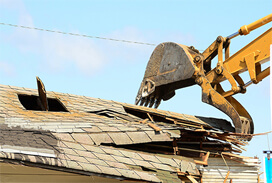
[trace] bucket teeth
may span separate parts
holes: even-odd
[[[146,106],[158,108],[162,99],[165,101],[171,99],[175,94],[175,90],[181,88],[196,84],[192,78],[195,72],[195,64],[193,59],[196,53],[186,46],[172,42],[166,42],[158,45],[154,50],[147,64],[145,74],[137,94],[135,103]]]
[[[161,98],[157,98],[159,99],[156,99],[154,108],[158,108],[161,102]]]
[[[154,104],[155,102],[155,97],[152,97],[150,100],[149,106],[151,109]]]
[[[145,104],[146,99],[147,98],[141,98],[140,106],[143,106],[144,102]]]
[[[145,101],[145,102],[144,106],[147,107],[150,101],[150,98],[148,96]]]
[[[138,105],[140,101],[140,99],[136,99],[135,101],[135,105]]]

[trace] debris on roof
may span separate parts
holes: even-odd
[[[249,182],[258,178],[258,159],[239,156],[247,142],[243,140],[252,136],[250,135],[235,134],[234,129],[228,121],[221,119],[207,118],[176,113],[117,102],[82,96],[52,92],[46,92],[47,102],[40,103],[38,90],[0,85],[0,160],[7,163],[14,163],[88,175],[93,175],[124,180],[133,180],[153,182],[196,182],[201,180],[205,182],[215,182],[227,180],[240,180],[247,177]]]

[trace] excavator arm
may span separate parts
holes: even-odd
[[[248,25],[243,26],[235,33],[227,37],[218,36],[216,40],[202,53],[193,47],[187,47],[187,46],[171,42],[162,43],[157,46],[153,52],[147,65],[144,77],[136,98],[136,104],[157,108],[162,100],[167,100],[171,98],[175,95],[175,90],[197,84],[202,88],[202,101],[219,109],[230,117],[235,127],[236,133],[253,134],[254,130],[253,120],[246,110],[233,96],[238,93],[245,93],[248,86],[253,83],[256,84],[266,77],[270,74],[270,67],[262,70],[261,65],[270,60],[270,46],[272,43],[272,27],[264,33],[240,50],[231,56],[229,52],[230,40],[239,35],[247,35],[253,30],[267,23],[272,21],[272,14],[269,15]],[[220,83],[226,80],[232,85],[230,91],[224,91]],[[245,84],[240,74],[244,72],[248,72],[251,80]],[[211,69],[211,62],[217,56],[219,57],[215,68]]]

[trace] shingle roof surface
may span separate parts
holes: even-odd
[[[128,150],[120,147],[120,145],[136,144],[173,141],[173,139],[181,136],[176,129],[185,129],[189,130],[197,128],[203,128],[220,130],[207,118],[203,118],[143,107],[94,98],[54,92],[47,92],[48,98],[53,98],[57,99],[66,107],[69,112],[53,112],[26,110],[20,102],[18,98],[18,94],[38,96],[37,90],[1,85],[0,86],[0,158],[41,164],[74,170],[87,174],[91,173],[129,179],[133,179],[156,182],[178,182],[177,170],[185,170],[193,175],[200,175],[193,160],[179,156],[169,155],[165,155]],[[136,116],[126,113],[126,108],[140,112],[147,113],[165,118],[169,118],[177,123],[170,123],[148,119],[145,123],[141,123],[142,119]],[[159,127],[160,131],[156,131],[153,126]],[[179,121],[183,121],[185,125],[179,125]],[[226,121],[222,121],[222,124],[229,125]]]

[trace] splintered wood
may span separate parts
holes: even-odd
[[[160,142],[156,144],[143,144],[139,146],[133,146],[133,148],[139,150],[148,149],[148,151],[155,153],[161,153],[167,155],[174,155],[178,157],[183,156],[193,158],[193,162],[198,166],[209,167],[210,162],[215,158],[220,159],[226,163],[221,166],[225,166],[226,170],[229,170],[229,165],[225,162],[230,161],[238,163],[241,165],[246,166],[251,163],[252,158],[249,158],[238,155],[247,149],[243,148],[248,144],[248,142],[254,135],[247,135],[239,133],[234,133],[235,130],[228,121],[219,119],[198,117],[182,114],[157,110],[152,110],[148,108],[143,109],[125,104],[126,109],[132,110],[134,115],[140,117],[139,123],[146,125],[152,129],[155,138],[159,134],[164,134],[172,140],[172,144],[170,141]],[[182,169],[177,169],[177,174],[181,177],[185,177],[185,182],[187,181],[196,182],[195,178]],[[226,181],[231,181],[232,172],[224,177],[221,182]],[[164,124],[169,124],[168,128],[162,128]],[[174,130],[169,128],[170,126],[176,130]]]
[[[149,126],[155,130],[156,131],[161,131],[161,128],[160,128],[154,124],[152,123],[148,123],[148,127]]]

